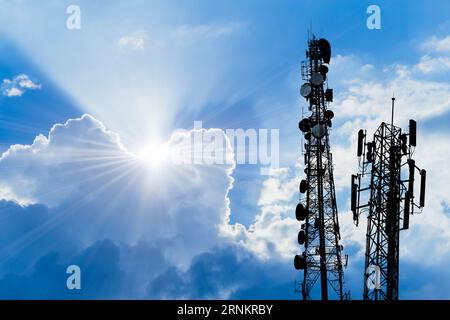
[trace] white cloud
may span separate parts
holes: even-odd
[[[423,45],[423,49],[429,51],[434,51],[440,53],[450,53],[450,36],[442,37],[444,38],[439,38],[435,36],[431,36]]]
[[[92,162],[94,163],[101,159],[106,162],[115,161],[121,157],[125,158],[128,156],[117,135],[105,129],[103,125],[89,115],[85,115],[81,118],[68,120],[65,124],[55,124],[47,136],[41,135],[37,136],[31,145],[12,145],[0,158],[2,182],[15,195],[18,202],[24,203],[26,198],[31,202],[37,202],[52,206],[59,204],[67,198],[79,195],[76,191],[76,186],[72,187],[68,178],[78,176],[74,171],[79,164],[88,165]]]
[[[299,223],[295,218],[295,208],[296,202],[295,198],[298,194],[298,175],[288,168],[279,168],[271,171],[271,174],[263,183],[258,202],[260,210],[256,216],[254,221],[248,228],[238,223],[231,225],[229,223],[229,217],[222,226],[222,234],[232,239],[253,253],[261,259],[290,260],[298,249],[298,244],[296,244],[296,236],[299,227]],[[301,166],[296,169],[300,170]]]
[[[394,65],[384,70],[383,75],[380,80],[375,80],[376,78],[349,85],[345,91],[338,92],[332,108],[339,111],[336,116],[354,121],[373,122],[374,125],[380,120],[389,121],[391,110],[390,99],[394,93],[397,99],[396,108],[396,123],[403,124],[410,118],[415,118],[418,120],[423,120],[438,116],[450,110],[450,84],[434,80],[425,80],[410,73],[405,74],[400,66]],[[342,133],[343,129],[351,128],[351,126],[344,126],[337,129],[338,133]],[[347,136],[348,132],[343,132]]]
[[[18,76],[13,79],[18,83],[19,87],[29,89],[40,89],[41,87],[41,85],[37,84],[30,80],[28,76],[24,74],[22,74]]]
[[[412,70],[426,75],[433,74],[440,74],[440,75],[448,73],[450,70],[450,36],[440,38],[433,36],[428,38],[422,46],[422,48],[425,52],[425,55],[421,57],[420,61],[412,68]]]
[[[234,162],[224,165],[175,165],[167,163],[156,169],[148,168],[123,146],[118,135],[106,129],[103,124],[91,116],[85,115],[80,118],[68,120],[65,124],[56,124],[46,136],[39,134],[31,145],[13,145],[0,157],[0,198],[14,200],[24,205],[35,203],[45,204],[60,212],[61,216],[73,216],[69,233],[78,241],[89,244],[104,238],[131,244],[141,240],[164,244],[164,254],[168,261],[183,268],[188,267],[192,257],[228,241],[235,242],[263,259],[289,258],[297,249],[294,236],[298,227],[294,214],[293,198],[296,194],[298,180],[288,168],[275,169],[265,182],[258,202],[262,209],[249,229],[240,224],[229,224],[231,215],[228,194],[233,185],[232,173],[234,168]],[[169,148],[183,149],[186,135],[194,131],[175,131],[167,144]],[[229,143],[227,149],[228,159],[234,159]],[[226,137],[221,129],[201,129],[205,131],[217,131]]]
[[[421,215],[414,215],[411,219],[411,230],[404,232],[402,241],[403,257],[409,261],[423,265],[436,265],[441,264],[450,258],[450,216],[448,210],[445,206],[450,203],[450,191],[448,187],[448,181],[450,181],[450,172],[447,158],[450,153],[450,138],[448,134],[444,132],[435,131],[419,133],[418,139],[418,146],[414,155],[417,165],[427,170],[426,205]],[[418,185],[416,181],[416,186],[418,191]]]
[[[292,199],[293,191],[297,189],[298,181],[294,180],[296,179],[289,180],[289,168],[280,168],[272,170],[271,176],[263,182],[261,193],[258,203],[258,205],[262,206],[274,203],[274,202],[289,201]]]
[[[26,74],[21,74],[16,76],[11,79],[3,79],[1,86],[1,90],[3,95],[7,97],[19,97],[23,95],[27,90],[34,90],[41,89],[41,85],[32,81]]]
[[[141,31],[139,31],[126,36],[122,36],[119,40],[118,43],[119,47],[123,50],[128,49],[140,50],[144,49],[145,43],[145,33]]]
[[[450,71],[450,57],[441,57],[443,56],[436,57],[432,57],[428,55],[424,55],[426,56],[421,57],[420,61],[414,66],[418,71],[423,73],[426,74],[438,73],[442,74],[447,72]]]
[[[8,97],[17,97],[22,95],[23,93],[23,91],[15,87],[11,87],[13,88],[8,88],[4,90],[4,95]]]
[[[218,236],[219,227],[229,213],[227,193],[232,186],[231,174],[234,167],[233,163],[224,165],[178,165],[163,163],[154,169],[130,152],[123,146],[118,135],[106,129],[103,124],[91,116],[84,116],[53,126],[47,137],[39,134],[31,145],[13,145],[0,157],[0,195],[3,199],[14,200],[22,204],[39,203],[49,206],[57,213],[56,219],[63,219],[71,227],[67,231],[67,236],[86,246],[104,238],[132,245],[142,240],[163,247],[165,258],[176,266],[188,267],[192,257],[208,250],[225,241]],[[186,140],[179,137],[189,133],[175,132],[168,143],[169,148],[181,149]],[[218,131],[226,137],[221,129],[210,129],[205,131]],[[228,146],[228,153],[232,156],[232,149]],[[209,148],[205,142],[203,148]]]

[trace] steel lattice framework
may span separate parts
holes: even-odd
[[[329,141],[329,130],[334,113],[327,108],[332,99],[332,89],[325,89],[327,84],[326,75],[331,52],[328,41],[321,39],[317,39],[313,36],[309,41],[307,56],[308,60],[302,63],[302,79],[307,82],[302,86],[301,93],[309,102],[310,116],[302,120],[299,124],[300,129],[305,135],[305,144],[304,155],[306,179],[300,182],[300,201],[296,211],[297,219],[305,222],[302,226],[298,238],[299,244],[304,246],[305,250],[301,255],[297,255],[294,262],[297,269],[304,269],[304,275],[303,282],[297,290],[301,290],[303,299],[312,299],[311,294],[315,286],[319,283],[322,300],[345,298],[343,267],[338,216],[333,173],[333,164]]]
[[[373,300],[385,299],[392,300],[398,299],[399,241],[400,222],[403,212],[400,203],[400,199],[405,196],[406,188],[401,180],[401,143],[400,138],[401,132],[400,128],[382,123],[374,135],[374,148],[370,187],[369,213],[367,223],[366,246],[364,285],[364,299]],[[379,271],[372,270],[378,272],[379,290],[375,286],[367,285],[370,277],[369,270],[373,269],[373,266],[377,266]]]
[[[389,124],[382,122],[374,134],[373,141],[365,143],[366,133],[361,129],[358,136],[358,156],[362,156],[361,174],[352,176],[352,210],[354,214],[354,221],[358,224],[360,211],[368,211],[367,225],[363,299],[368,300],[398,300],[399,294],[399,252],[400,230],[409,229],[409,216],[413,213],[415,207],[420,209],[424,206],[426,170],[420,170],[421,182],[420,207],[414,203],[414,172],[417,168],[415,162],[411,159],[412,149],[416,144],[416,124],[414,120],[410,120],[410,134],[403,134],[401,128],[394,126],[393,121]],[[370,171],[370,181],[367,188],[361,188],[362,178]],[[409,169],[409,179],[402,179],[402,168],[405,164]],[[367,201],[362,200],[365,191],[371,191]],[[408,147],[407,143],[407,135],[411,138]],[[393,97],[392,104],[393,109],[395,100]],[[406,156],[406,161],[401,162]],[[366,201],[364,205],[359,204]]]

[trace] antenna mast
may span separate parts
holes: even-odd
[[[340,234],[333,173],[332,156],[329,143],[329,132],[334,114],[328,107],[329,103],[333,101],[333,91],[327,87],[327,80],[328,66],[331,55],[331,48],[329,42],[324,39],[316,39],[313,34],[308,41],[307,60],[301,63],[302,78],[305,82],[300,89],[300,93],[309,103],[310,116],[300,120],[299,127],[306,139],[304,157],[306,178],[300,182],[300,201],[296,209],[296,219],[303,222],[298,237],[298,244],[304,247],[304,253],[295,256],[294,263],[296,269],[304,271],[303,281],[297,291],[301,291],[304,300],[310,299],[319,294],[319,287],[321,299],[326,301],[330,298],[343,300],[348,297],[344,289],[344,280],[342,256],[342,247],[339,242]]]
[[[392,97],[392,108],[391,125],[383,122],[376,131],[372,141],[366,142],[366,130],[360,130],[358,134],[358,149],[357,154],[359,158],[361,171],[358,175],[352,175],[351,184],[351,207],[355,224],[358,225],[360,213],[364,212],[368,213],[367,225],[363,299],[368,300],[398,300],[399,276],[399,232],[409,228],[409,219],[411,214],[421,211],[425,203],[425,189],[426,171],[418,168],[412,158],[413,151],[416,146],[416,123],[413,119],[409,121],[409,134],[402,134],[402,129],[393,125],[395,97]],[[419,205],[414,200],[414,176],[416,170],[420,172],[421,178],[421,187]],[[407,166],[410,176],[407,180],[402,180],[402,170]],[[361,183],[367,183],[368,187],[361,187]],[[368,195],[365,191],[370,191]]]
[[[394,122],[394,114],[395,102],[395,98],[393,95],[392,100],[391,115],[391,126],[393,126]]]

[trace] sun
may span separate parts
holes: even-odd
[[[148,143],[148,144],[139,149],[136,155],[139,160],[145,165],[151,168],[158,167],[162,165],[168,161],[169,157],[169,147],[164,143]]]

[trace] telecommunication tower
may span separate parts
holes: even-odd
[[[409,229],[409,219],[411,214],[421,211],[425,204],[426,171],[418,169],[412,157],[416,144],[416,123],[413,119],[409,121],[409,134],[402,133],[401,128],[393,125],[395,98],[392,98],[392,116],[390,124],[383,122],[376,131],[372,141],[367,141],[366,130],[360,130],[358,134],[357,154],[360,164],[360,173],[351,177],[351,207],[355,224],[358,225],[360,213],[364,211],[368,213],[367,224],[363,299],[368,300],[398,300],[399,274],[399,231]],[[415,174],[416,169],[421,175],[419,205],[415,201],[414,190]],[[361,187],[361,184],[367,182],[368,187]],[[407,172],[408,178],[404,178]]]
[[[307,60],[302,62],[301,67],[302,80],[306,82],[300,87],[300,93],[309,103],[310,115],[299,122],[299,129],[304,135],[305,140],[304,157],[306,178],[300,182],[299,188],[300,194],[300,200],[296,208],[296,219],[302,222],[301,229],[298,234],[298,244],[304,247],[304,251],[293,259],[296,270],[304,270],[304,276],[296,291],[300,291],[304,300],[312,299],[315,288],[320,289],[321,300],[336,299],[344,299],[348,297],[344,287],[343,265],[342,254],[343,248],[340,243],[340,234],[334,182],[332,156],[329,143],[329,133],[334,115],[333,111],[328,109],[329,103],[333,101],[333,90],[327,87],[327,80],[328,66],[331,56],[331,45],[326,39],[317,39],[314,35],[309,39],[306,54]]]

